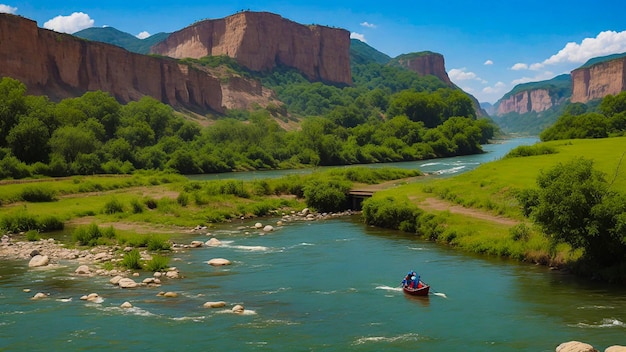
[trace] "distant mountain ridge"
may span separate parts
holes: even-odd
[[[128,33],[116,29],[112,27],[92,27],[73,33],[74,36],[88,40],[102,42],[118,46],[135,53],[144,54],[150,54],[150,49],[153,45],[166,39],[171,33],[158,33],[144,39],[140,39]]]

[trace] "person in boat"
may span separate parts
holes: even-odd
[[[413,271],[409,271],[407,275],[405,277],[402,282],[402,286],[405,287],[411,287],[412,283],[412,277],[414,276],[414,272]]]

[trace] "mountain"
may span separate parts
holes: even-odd
[[[166,39],[171,34],[167,33],[158,33],[149,37],[144,39],[140,39],[128,33],[120,31],[112,27],[92,27],[77,32],[73,34],[74,36],[88,40],[106,43],[118,46],[124,48],[129,51],[141,54],[149,54],[151,46]]]
[[[494,112],[491,116],[504,132],[536,135],[556,121],[569,101],[571,94],[571,78],[569,74],[563,74],[549,80],[519,84],[494,104],[493,108]]]
[[[496,115],[501,116],[513,112],[520,114],[531,112],[541,112],[561,104],[571,96],[571,78],[569,74],[563,74],[552,79],[538,82],[531,82],[517,85],[508,93],[503,96],[494,106],[496,110]]]
[[[390,61],[388,65],[403,67],[423,75],[432,75],[437,77],[449,86],[453,86],[453,85],[446,71],[444,58],[441,54],[428,51],[421,52],[417,52],[399,55]]]
[[[365,43],[360,40],[356,39],[351,39],[350,44],[350,58],[351,64],[361,64],[376,63],[384,65],[388,63],[392,59],[389,56],[377,50]]]
[[[593,100],[600,99],[608,95],[615,95],[626,90],[626,53],[621,53],[592,59],[579,68],[571,72],[572,82],[572,92],[571,101],[574,102],[586,103]]]
[[[173,33],[167,38],[151,48],[151,53],[176,58],[193,58],[197,59],[207,56],[216,56],[225,55],[235,59],[238,64],[253,71],[269,71],[279,66],[295,68],[310,80],[347,85],[352,85],[350,65],[350,34],[347,30],[317,25],[304,25],[294,22],[272,13],[244,11],[224,18],[201,21]]]
[[[492,104],[488,102],[482,102],[481,101],[480,106],[487,114],[491,116],[495,114],[496,110],[493,104]]]
[[[37,22],[22,17],[8,14],[0,14],[0,75],[14,78],[25,84],[30,95],[46,95],[54,100],[81,95],[88,91],[100,90],[108,92],[120,102],[139,100],[142,96],[150,96],[172,106],[199,112],[213,111],[222,112],[231,108],[245,109],[255,104],[266,107],[272,100],[272,93],[257,81],[231,74],[227,76],[223,73],[206,68],[181,63],[176,60],[133,53],[113,45],[91,41],[37,27]]]

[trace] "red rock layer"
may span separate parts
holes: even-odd
[[[621,58],[610,61],[599,63],[589,67],[581,68],[575,70],[571,72],[572,80],[572,93],[571,102],[578,102],[585,103],[589,101],[602,98],[607,95],[614,95],[618,94],[626,89],[626,58]]]
[[[280,64],[300,70],[308,79],[351,85],[352,81],[349,54],[350,44],[349,31],[317,25],[306,26],[293,22],[275,14],[264,12],[241,12],[222,19],[205,20],[171,34],[165,41],[157,44],[150,51],[154,53],[175,58],[197,58],[224,55],[234,58],[240,65],[255,71],[271,70]]]

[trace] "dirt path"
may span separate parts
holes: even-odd
[[[520,223],[519,221],[504,217],[495,215],[483,210],[471,208],[466,208],[447,201],[431,197],[421,201],[414,199],[410,200],[422,209],[428,211],[451,211],[449,212],[488,221],[504,225],[514,226]],[[423,176],[409,178],[389,181],[383,183],[372,185],[364,185],[355,187],[352,191],[365,191],[374,192],[387,189],[404,184],[410,183]]]
[[[466,216],[488,221],[504,225],[514,226],[520,223],[519,221],[512,219],[494,215],[478,209],[466,208],[459,205],[455,205],[443,200],[434,198],[428,198],[423,201],[417,203],[418,206],[423,209],[429,211],[449,211],[452,213],[460,214]]]

